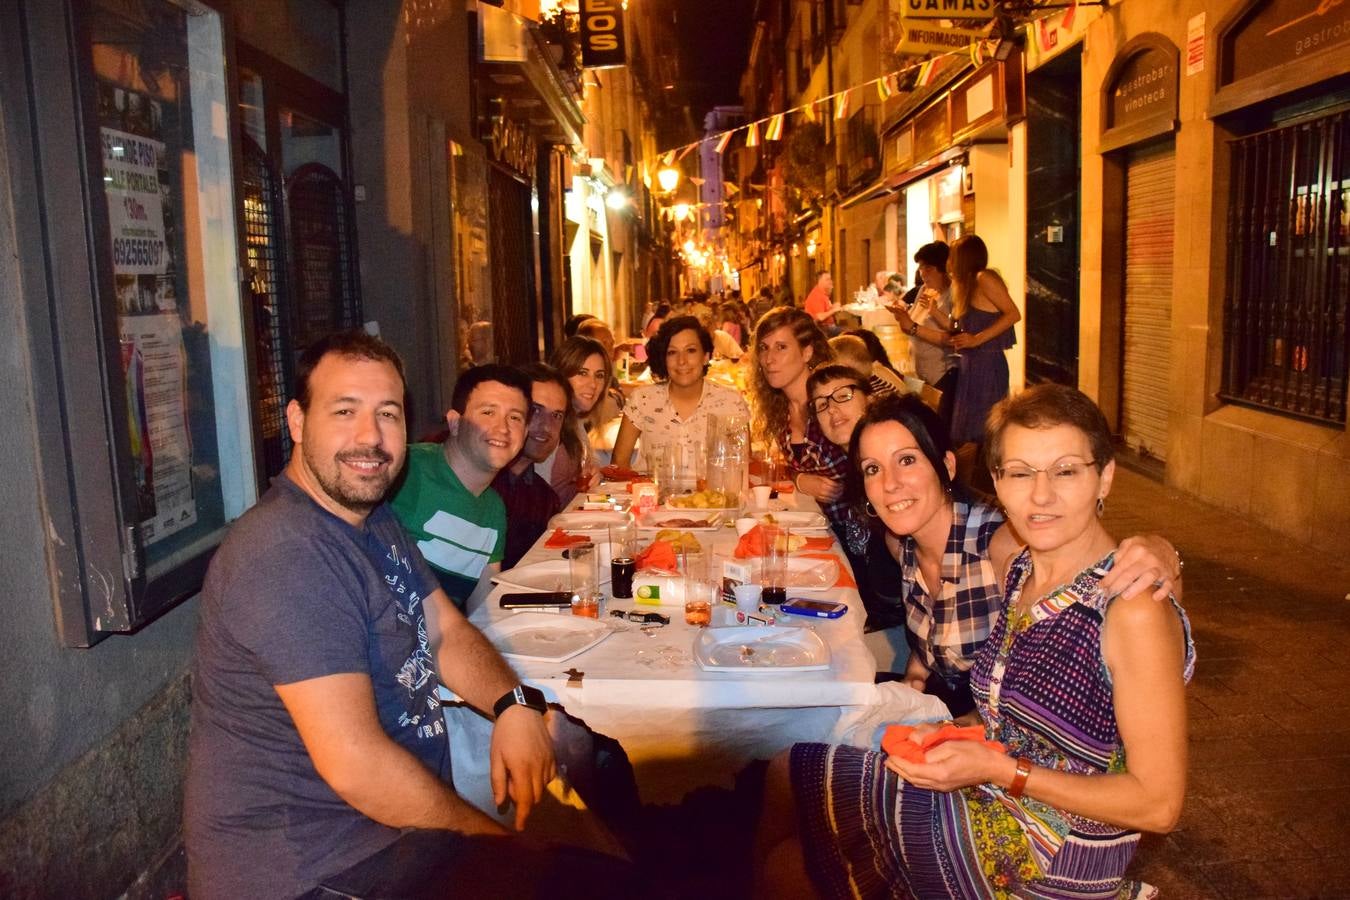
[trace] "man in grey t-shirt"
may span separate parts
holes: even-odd
[[[949,248],[946,243],[939,241],[923,245],[914,255],[923,287],[916,293],[913,305],[906,309],[903,305],[888,306],[903,332],[910,337],[917,375],[925,382],[943,392],[939,412],[945,424],[950,426],[951,412],[959,370],[959,355],[950,346],[952,304],[951,283],[946,270]]]
[[[490,750],[495,802],[514,801],[518,829],[554,774],[554,756],[541,698],[535,701],[494,648],[452,605],[383,500],[406,457],[402,364],[386,344],[357,332],[321,340],[301,357],[297,394],[286,410],[295,448],[287,468],[255,508],[238,520],[212,562],[202,594],[185,807],[190,896],[196,899],[221,897],[293,897],[391,845],[404,829],[441,829],[467,835],[503,835],[507,830],[459,797],[450,786],[448,743],[437,693],[438,678],[473,706],[496,715]]]

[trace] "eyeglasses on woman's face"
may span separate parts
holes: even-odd
[[[827,394],[812,398],[809,402],[809,407],[814,414],[818,416],[823,415],[832,403],[836,405],[842,405],[851,401],[860,390],[856,385],[847,385],[838,388]]]
[[[1020,461],[1011,462],[993,469],[996,478],[1012,487],[1029,488],[1034,484],[1039,474],[1045,474],[1052,485],[1060,487],[1073,487],[1085,482],[1087,473],[1097,465],[1095,461],[1062,460],[1044,468],[1037,468]]]

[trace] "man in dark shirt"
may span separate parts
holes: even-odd
[[[558,445],[568,410],[572,402],[570,383],[555,369],[540,362],[524,366],[521,371],[531,380],[531,399],[527,432],[523,448],[515,460],[499,472],[491,484],[505,505],[507,520],[506,544],[501,566],[503,570],[513,567],[546,530],[548,521],[559,512],[558,496],[549,484],[536,473],[534,465],[547,459]]]
[[[450,784],[448,743],[437,690],[438,679],[475,707],[495,714],[490,753],[495,801],[513,800],[519,829],[554,774],[554,755],[544,711],[491,644],[456,610],[383,500],[405,460],[404,381],[399,357],[380,340],[355,332],[327,337],[306,351],[299,363],[296,395],[286,409],[294,450],[286,469],[265,496],[233,526],[206,574],[194,667],[194,695],[184,815],[191,897],[295,897],[389,846],[404,829],[438,829],[468,835],[502,835],[507,830],[457,795]]]

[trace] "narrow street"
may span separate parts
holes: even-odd
[[[1294,544],[1290,539],[1202,503],[1137,474],[1121,470],[1108,503],[1106,521],[1116,536],[1155,531],[1173,540],[1185,559],[1185,602],[1197,647],[1197,669],[1189,690],[1191,758],[1187,800],[1180,827],[1171,835],[1146,837],[1132,869],[1133,875],[1157,886],[1169,898],[1339,897],[1350,877],[1350,860],[1343,851],[1350,829],[1350,674],[1345,664],[1350,643],[1350,558],[1335,559]]]

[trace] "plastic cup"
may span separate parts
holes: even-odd
[[[735,597],[737,610],[749,614],[754,614],[758,612],[760,605],[762,589],[759,584],[743,584],[734,586],[733,591]]]
[[[747,516],[738,518],[734,522],[738,537],[742,537],[760,523],[756,518]]]
[[[574,593],[571,602],[571,611],[574,616],[578,616],[595,619],[600,618],[600,596],[594,593],[582,595]]]
[[[598,584],[597,577],[597,551],[595,543],[588,542],[573,545],[568,552],[572,594],[586,597],[593,596],[596,592]]]
[[[761,509],[767,509],[770,503],[773,486],[768,484],[761,484],[753,486],[752,491],[756,508]]]

